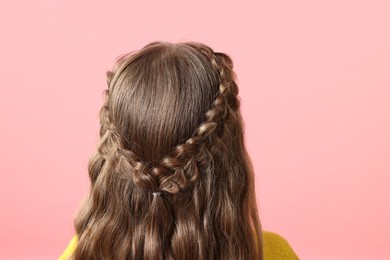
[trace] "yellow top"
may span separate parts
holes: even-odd
[[[299,260],[299,257],[295,253],[286,239],[276,233],[267,231],[263,231],[263,250],[264,260]],[[59,258],[59,260],[66,260],[73,252],[76,246],[77,242],[77,234],[71,240],[63,253]]]
[[[273,232],[268,231],[264,231],[262,232],[263,238],[263,255],[264,260],[299,260],[299,258],[293,250],[287,240],[278,234]]]

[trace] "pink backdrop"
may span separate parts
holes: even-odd
[[[0,116],[2,120],[0,139],[0,202],[3,207],[0,216],[0,259],[54,259],[62,252],[74,232],[72,223],[75,212],[89,185],[86,169],[88,160],[95,148],[98,130],[98,111],[102,103],[102,92],[105,87],[105,73],[118,55],[141,47],[150,41],[163,40],[178,42],[192,40],[203,42],[232,56],[238,76],[247,133],[246,141],[255,166],[260,214],[264,229],[277,232],[284,236],[302,259],[390,259],[390,253],[390,46],[390,1],[250,1],[240,4],[223,1],[156,1],[103,3],[96,1],[40,1],[11,1],[0,5],[1,46],[0,51]]]

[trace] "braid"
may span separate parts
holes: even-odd
[[[111,145],[100,145],[98,151],[100,154],[105,155],[117,172],[125,178],[131,178],[137,187],[151,190],[155,192],[160,191],[173,194],[185,189],[192,183],[198,179],[199,175],[198,167],[196,158],[199,152],[203,151],[208,138],[215,132],[217,136],[221,135],[226,127],[224,126],[225,120],[234,120],[232,112],[238,109],[239,104],[237,99],[238,89],[237,85],[234,80],[233,63],[229,56],[223,53],[213,52],[212,49],[194,44],[189,44],[194,48],[198,49],[201,53],[209,59],[213,67],[219,76],[219,90],[211,107],[206,113],[206,120],[194,132],[193,136],[183,143],[176,146],[174,150],[170,155],[166,156],[153,166],[151,164],[144,162],[133,152],[125,148],[122,140],[117,129],[110,119],[110,112],[108,108],[108,101],[109,89],[104,90],[105,100],[106,101],[101,110],[100,116],[101,124],[101,142],[111,142]],[[112,71],[107,71],[107,83],[110,89],[114,75]],[[132,171],[128,171],[131,167]],[[129,172],[132,176],[128,176]]]
[[[129,178],[129,175],[122,176],[122,174],[127,174],[132,173],[131,179],[137,187],[152,190],[157,190],[157,186],[155,181],[149,170],[150,166],[142,161],[141,158],[132,151],[125,148],[121,137],[116,127],[112,122],[108,107],[108,95],[109,91],[106,89],[104,93],[106,100],[100,112],[101,130],[101,142],[99,146],[98,151],[103,157],[111,163],[111,167],[119,174],[119,177]],[[107,145],[101,145],[106,142],[111,142]]]
[[[195,158],[201,149],[208,137],[212,135],[219,127],[220,131],[216,135],[221,135],[224,128],[224,120],[230,120],[231,110],[237,110],[239,105],[237,100],[238,88],[233,79],[234,75],[233,69],[233,63],[229,56],[223,53],[215,53],[209,48],[199,47],[195,44],[191,45],[196,48],[209,59],[215,70],[218,72],[220,80],[219,91],[211,107],[206,113],[206,118],[205,122],[201,124],[192,137],[183,144],[178,145],[170,156],[163,158],[160,163],[160,166],[153,169],[153,173],[158,179],[160,189],[170,193],[176,193],[181,190],[186,188],[189,184],[196,181],[199,176],[198,169]],[[192,168],[193,176],[186,176],[186,170]],[[174,174],[166,174],[167,169],[173,170]]]

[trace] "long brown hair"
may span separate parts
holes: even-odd
[[[253,167],[244,144],[244,127],[240,109],[237,84],[232,59],[225,53],[215,52],[209,47],[199,42],[171,43],[158,41],[150,43],[140,50],[120,56],[111,71],[106,72],[108,87],[104,92],[104,103],[100,112],[100,139],[95,153],[88,161],[88,170],[91,183],[89,192],[74,221],[78,242],[72,259],[147,259],[168,260],[214,259],[233,260],[262,259],[262,232],[256,202]]]

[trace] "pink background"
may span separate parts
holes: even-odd
[[[98,111],[102,103],[102,92],[105,87],[105,71],[109,69],[118,55],[141,48],[150,41],[161,40],[176,42],[197,40],[232,56],[238,77],[247,134],[246,141],[255,167],[261,220],[264,229],[277,232],[286,238],[302,259],[390,259],[390,25],[390,1],[249,1],[239,4],[226,1],[142,1],[137,2],[69,1],[4,1],[0,7],[1,46],[0,51],[0,117],[2,121],[0,139],[0,202],[2,206],[0,217],[0,259],[55,259],[64,249],[73,234],[73,218],[80,201],[88,189],[87,162],[96,147],[98,128]]]

